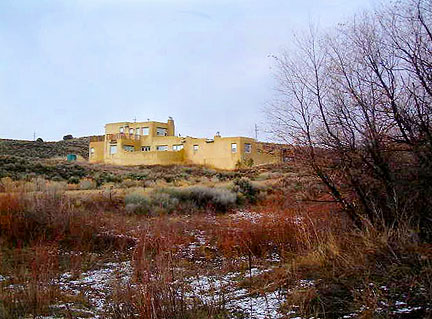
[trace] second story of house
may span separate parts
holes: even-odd
[[[124,137],[133,139],[148,138],[167,136],[175,136],[175,131],[174,120],[170,117],[167,122],[158,122],[154,121],[140,122],[122,122],[110,123],[105,125],[105,134],[111,139],[115,139],[120,137]]]

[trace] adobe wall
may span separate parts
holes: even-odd
[[[108,155],[105,159],[105,162],[110,164],[131,166],[132,165],[165,165],[180,164],[184,162],[184,151],[151,151],[149,152],[135,152],[124,154],[122,151],[112,155]]]

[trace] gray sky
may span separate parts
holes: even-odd
[[[359,10],[373,6],[375,0],[57,0],[0,0],[0,138],[33,139],[33,131],[45,140],[59,140],[66,134],[81,136],[103,134],[104,123],[120,121],[147,120],[166,121],[169,115],[174,118],[178,134],[209,138],[219,130],[223,136],[254,136],[254,125],[263,123],[262,106],[272,98],[275,83],[272,74],[273,61],[268,54],[277,54],[291,43],[293,33],[306,29],[311,21],[323,27],[334,25]]]

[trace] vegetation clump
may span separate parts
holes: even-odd
[[[209,208],[214,210],[224,212],[231,208],[235,205],[237,198],[236,194],[232,192],[227,189],[221,188],[215,188],[199,186],[192,186],[194,187],[182,188],[172,188],[163,190],[163,192],[167,193],[171,196],[177,199],[182,203],[189,203],[199,208]]]
[[[257,199],[257,197],[259,194],[259,189],[254,186],[249,179],[245,178],[240,178],[233,181],[234,186],[233,190],[240,193],[241,195],[245,197],[248,202],[252,203],[256,203]]]
[[[225,212],[229,209],[235,206],[237,199],[237,195],[229,190],[221,188],[214,188],[198,186],[183,188],[165,188],[157,189],[147,194],[143,192],[136,191],[125,196],[125,203],[127,211],[137,213],[149,215],[156,215],[162,213],[173,213],[173,212],[190,214],[190,213],[209,210],[217,212]]]

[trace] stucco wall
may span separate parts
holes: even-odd
[[[112,155],[108,155],[105,160],[106,163],[114,164],[119,165],[161,165],[180,164],[184,162],[184,151],[178,151],[175,152],[171,151],[151,151],[149,152],[135,152],[126,154],[118,153]]]
[[[229,138],[216,137],[210,142],[205,139],[191,138],[186,138],[185,149],[185,158],[187,163],[202,165],[222,169],[235,169],[237,163],[241,157],[239,148],[236,153],[231,153],[231,144],[236,142],[238,149],[240,145],[240,138]],[[194,145],[198,145],[198,150],[194,151]]]
[[[254,139],[245,137],[224,137],[216,136],[212,139],[174,136],[174,121],[170,119],[167,123],[155,122],[140,122],[136,123],[128,122],[110,123],[105,126],[106,131],[105,142],[91,142],[90,147],[95,147],[95,153],[90,162],[102,162],[121,165],[164,165],[185,163],[209,166],[214,168],[231,170],[251,162],[255,165],[281,162],[282,158],[280,149],[275,147],[269,152],[263,143],[256,142]],[[120,134],[119,127],[137,128],[150,127],[149,135],[145,136],[129,135],[125,128],[125,134]],[[168,136],[157,136],[156,130],[159,126],[167,129]],[[117,145],[117,154],[109,154],[110,145]],[[158,145],[168,145],[168,151],[156,151]],[[183,145],[183,151],[173,151],[173,145]],[[246,143],[251,145],[251,151],[246,154],[245,149]],[[133,151],[124,151],[124,145],[133,147]],[[237,152],[232,152],[232,143],[237,144]],[[142,146],[150,146],[151,151],[142,151]],[[193,149],[196,144],[199,150]]]
[[[105,141],[92,141],[94,142],[90,142],[89,149],[89,153],[93,147],[94,148],[94,152],[92,156],[92,154],[89,154],[89,161],[93,163],[102,162],[104,161],[104,153],[105,153],[104,149],[105,145]]]

